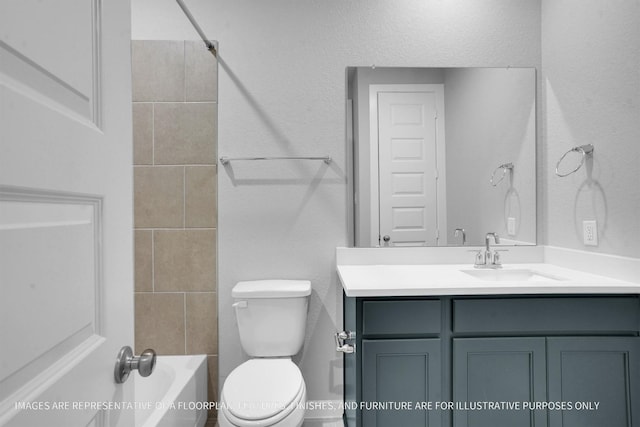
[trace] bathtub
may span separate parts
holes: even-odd
[[[155,370],[149,377],[143,378],[136,374],[132,374],[135,381],[135,400],[138,404],[135,414],[135,427],[204,427],[207,417],[207,364],[205,355],[195,355],[193,356],[158,356]]]

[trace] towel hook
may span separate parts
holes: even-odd
[[[574,173],[580,169],[583,165],[585,161],[586,155],[592,155],[595,147],[591,144],[585,144],[587,145],[577,146],[572,148],[563,154],[557,162],[555,170],[555,174],[560,177],[565,177]],[[567,173],[563,174],[559,173],[559,167],[561,163],[567,155],[572,152],[577,152],[582,153],[580,161],[574,169]]]
[[[493,187],[495,187],[505,178],[507,171],[507,170],[512,171],[513,171],[514,167],[514,163],[508,162],[510,163],[505,163],[497,167],[493,172],[490,179],[490,183],[491,183]],[[500,170],[502,169],[502,174],[498,180],[494,181],[496,176],[496,172]]]

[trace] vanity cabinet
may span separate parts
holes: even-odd
[[[440,400],[441,382],[440,368],[441,364],[441,341],[437,339],[384,339],[362,340],[363,402],[399,402],[384,409],[364,408],[362,419],[365,426],[418,426],[437,425],[437,414],[424,411],[417,411],[407,407],[402,407],[402,402],[421,402],[435,399]]]
[[[547,339],[547,363],[548,379],[547,384],[550,401],[563,400],[577,402],[599,402],[598,410],[574,410],[563,413],[552,411],[549,415],[550,426],[576,427],[591,426],[639,426],[640,408],[640,337],[555,337]]]
[[[523,338],[453,338],[453,402],[515,402],[546,401],[545,381],[545,338],[533,337]],[[546,413],[539,411],[531,415],[530,411],[516,410],[479,410],[474,407],[467,410],[458,410],[453,412],[454,425],[460,427],[483,426],[546,426]]]
[[[522,427],[526,426],[573,427],[599,426],[616,427],[640,427],[640,300],[638,296],[582,296],[520,297],[369,298],[345,298],[345,325],[356,331],[356,353],[345,356],[345,381],[350,392],[345,392],[346,420],[349,426],[387,426]],[[476,406],[480,402],[518,403],[520,408],[487,409]],[[565,410],[540,408],[536,410],[524,409],[524,401],[533,405],[565,403]],[[411,402],[411,408],[402,408],[402,402]]]
[[[439,337],[441,326],[441,301],[432,299],[397,299],[395,300],[363,300],[360,305],[362,313],[361,343],[362,385],[362,402],[422,402],[441,399],[441,357],[442,343]],[[362,425],[370,426],[405,426],[438,425],[437,414],[391,405],[393,407],[376,410],[372,407],[365,407],[362,413]]]

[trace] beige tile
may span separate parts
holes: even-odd
[[[149,103],[133,103],[133,161],[134,165],[149,165],[153,163],[153,122],[152,118],[153,110],[153,104]]]
[[[186,168],[185,180],[185,223],[187,227],[215,228],[217,221],[217,181],[216,166],[195,166]]]
[[[152,348],[159,354],[169,355],[174,354],[185,354],[184,293],[135,293],[135,351],[137,355],[147,348]]]
[[[183,220],[184,212],[184,167],[150,167],[140,166],[134,168],[134,219],[136,228],[171,227],[181,227],[185,224]]]
[[[155,164],[216,164],[216,150],[217,106],[212,103],[164,103],[155,105],[154,122]]]
[[[208,365],[208,402],[214,402],[218,401],[218,355],[208,355],[207,359]],[[208,413],[208,420],[214,419],[218,418],[215,409],[211,409]]]
[[[154,277],[155,291],[216,291],[216,230],[161,230],[154,232]]]
[[[217,70],[218,66],[216,57],[207,50],[202,41],[185,41],[185,57],[186,101],[209,101],[213,102],[217,101]]]
[[[135,274],[135,292],[150,292],[153,290],[152,283],[152,232],[148,230],[136,230],[134,234],[135,242],[135,258],[134,262]]]
[[[132,42],[132,79],[133,101],[184,101],[184,86],[185,82],[184,65],[184,43],[179,41],[137,40]]]
[[[216,354],[218,350],[217,342],[218,338],[217,329],[217,303],[216,292],[206,293],[186,293],[186,348],[187,354]]]

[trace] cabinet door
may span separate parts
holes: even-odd
[[[640,427],[640,337],[567,337],[567,338],[548,338],[548,385],[550,401],[562,401],[572,403],[572,409],[565,411],[549,411],[550,427],[597,427],[601,426],[614,427]]]
[[[388,340],[362,340],[362,404],[365,405],[362,411],[363,426],[371,427],[426,426],[434,427],[441,426],[441,414],[435,411],[415,410],[415,402],[441,401],[441,341],[437,339],[390,339]],[[404,410],[393,407],[386,409],[375,409],[373,405],[388,402],[411,402],[413,406],[410,410]]]
[[[477,410],[473,405],[484,402],[519,402],[522,408],[522,402],[546,401],[545,338],[467,338],[453,340],[453,387],[454,403],[461,405],[467,404],[469,409],[453,410],[454,427],[521,427],[530,426],[541,427],[546,426],[546,413],[539,411],[508,409]]]

